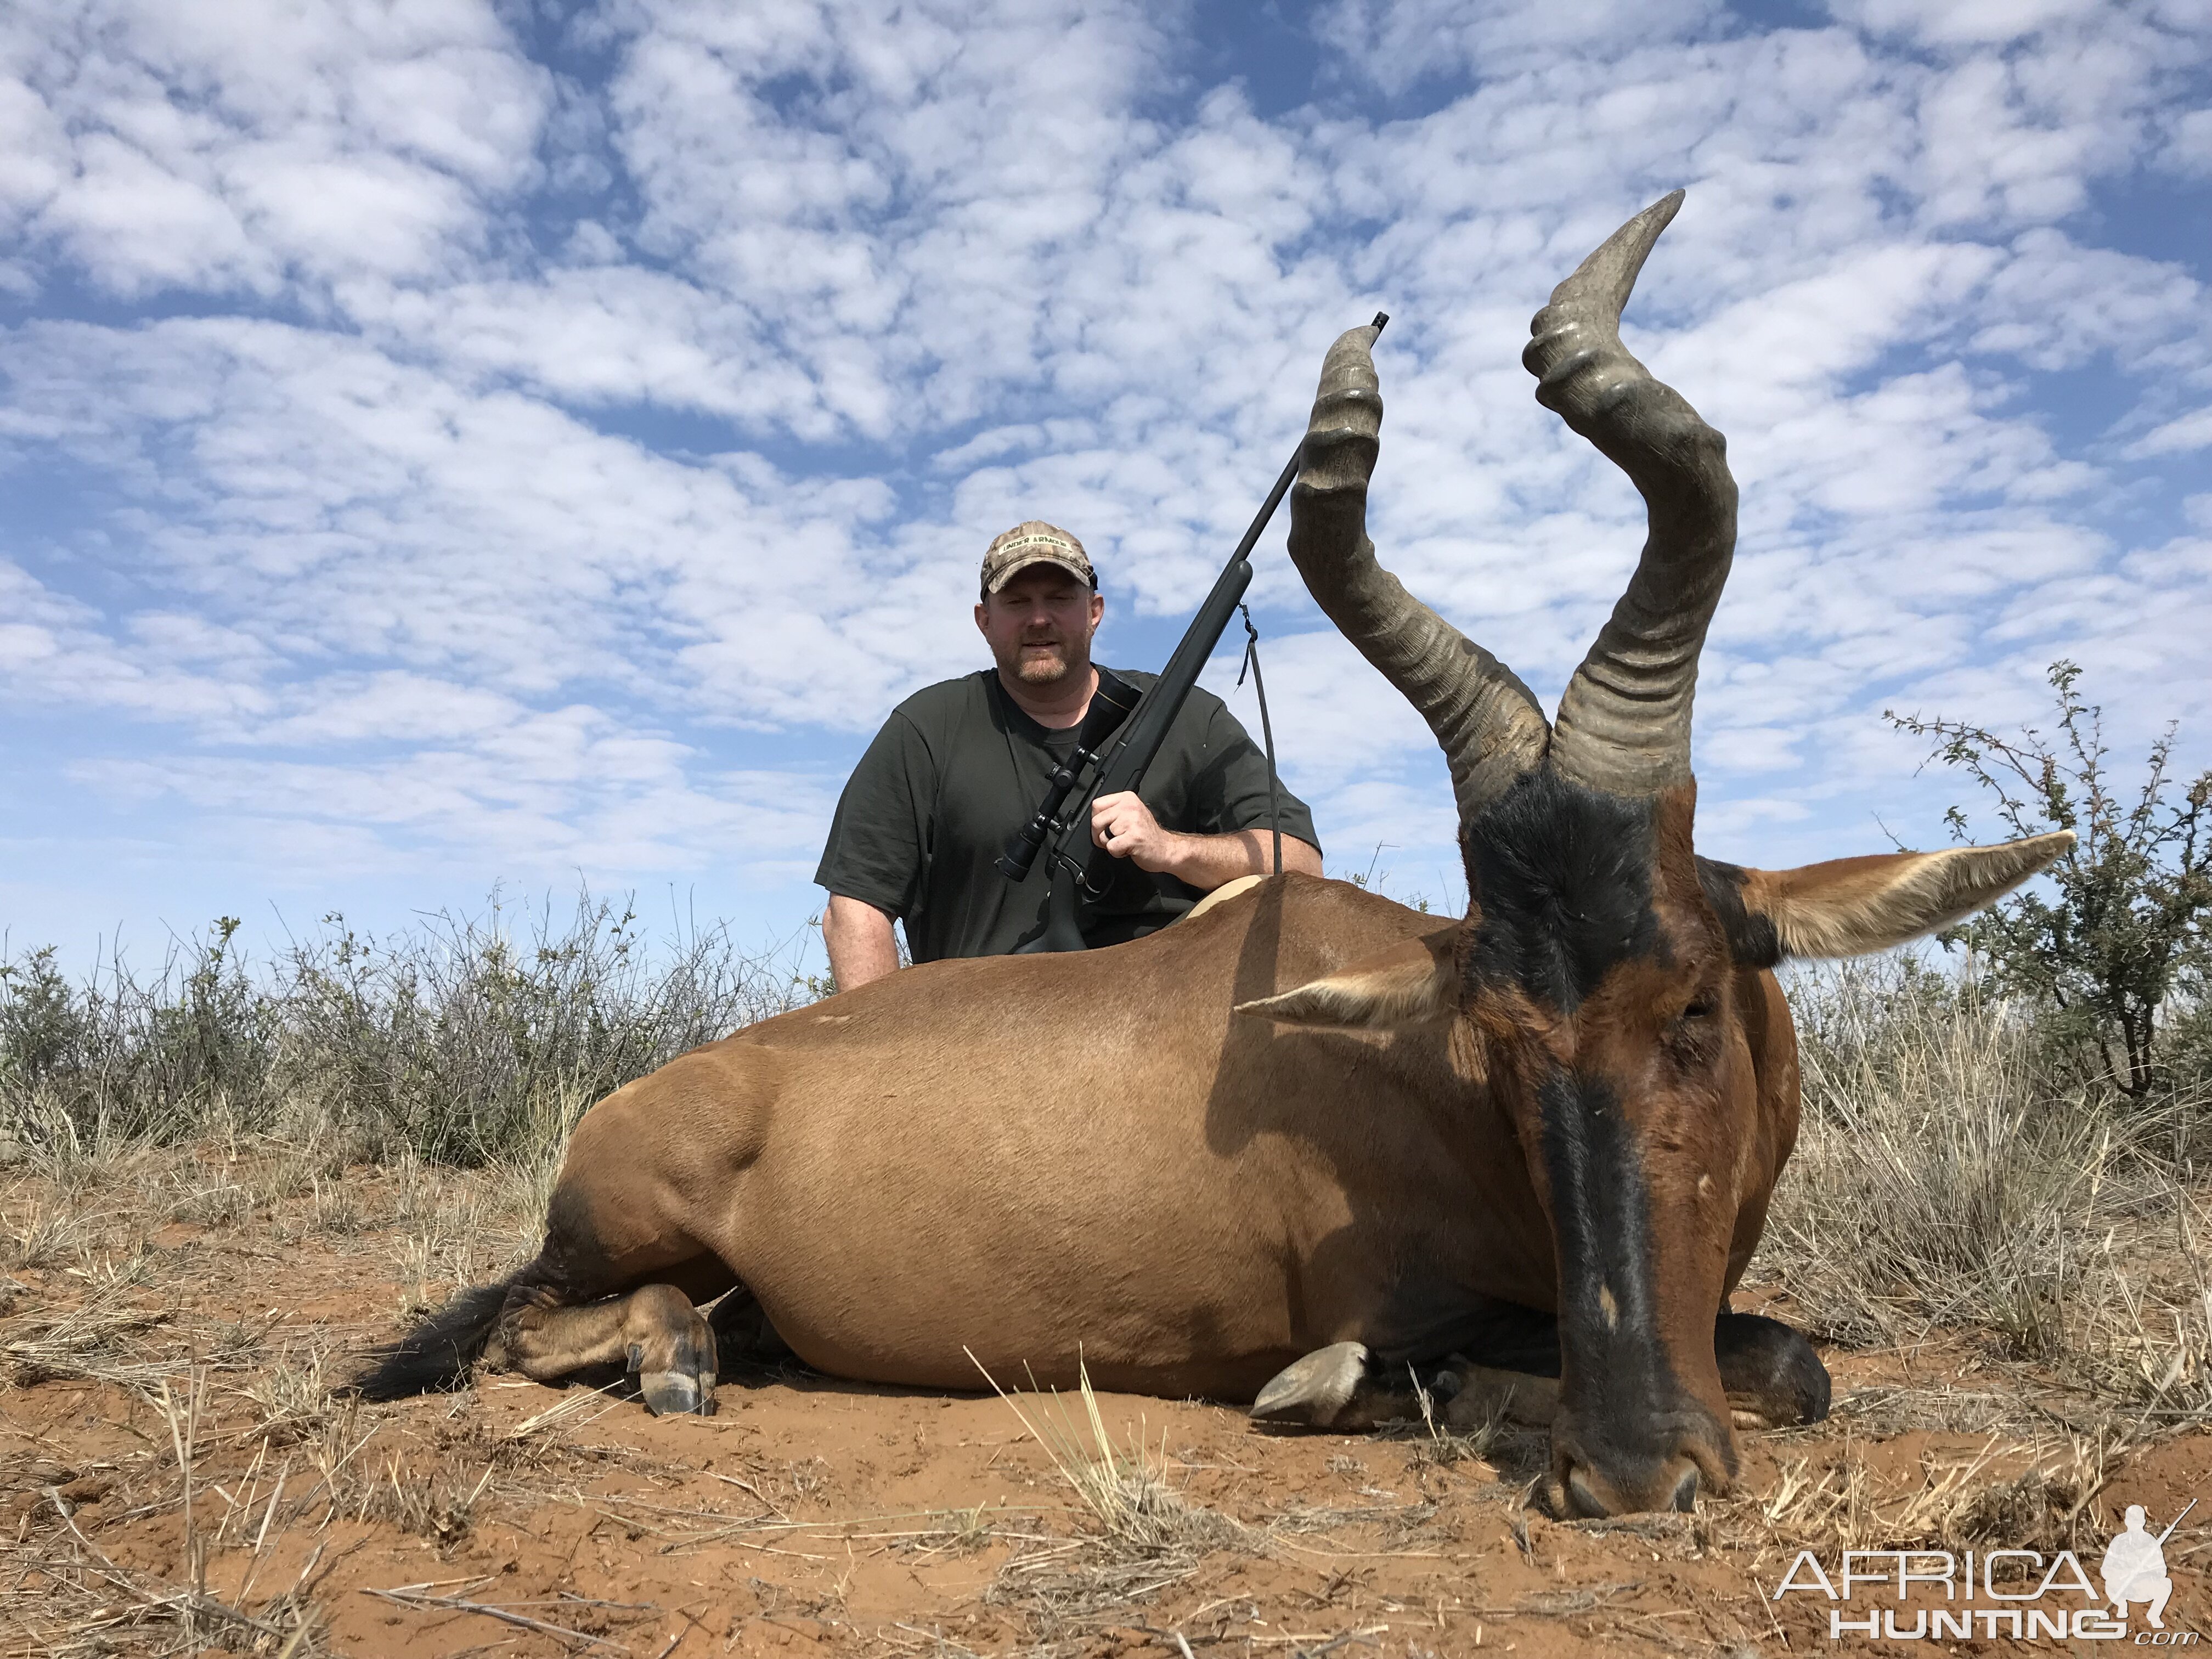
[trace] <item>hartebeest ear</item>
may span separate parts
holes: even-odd
[[[1387,1030],[1449,1017],[1458,1007],[1460,984],[1454,952],[1460,929],[1456,927],[1419,939],[1406,941],[1331,975],[1271,997],[1237,1005],[1235,1012],[1299,1025]]]
[[[1737,963],[1767,969],[1784,957],[1846,957],[1876,951],[1929,933],[1986,906],[2043,869],[2075,843],[2074,832],[2060,831],[1994,846],[1955,848],[1933,853],[1907,852],[1832,860],[1781,872],[1747,869],[1699,857],[1700,883],[1726,929]]]

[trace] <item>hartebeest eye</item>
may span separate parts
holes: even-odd
[[[1718,1009],[1718,997],[1711,992],[1699,994],[1670,1022],[1664,1034],[1665,1046],[1678,1065],[1699,1070],[1712,1062],[1719,1052],[1716,1018]]]

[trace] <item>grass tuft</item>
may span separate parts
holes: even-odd
[[[1079,1361],[1079,1422],[1059,1392],[1030,1391],[1028,1408],[975,1364],[1079,1500],[1089,1525],[1072,1540],[1035,1539],[1012,1554],[998,1575],[991,1599],[1020,1606],[1044,1622],[1083,1621],[1110,1608],[1128,1607],[1192,1576],[1206,1553],[1227,1548],[1256,1549],[1260,1535],[1231,1517],[1188,1500],[1170,1483],[1168,1454],[1146,1443],[1140,1429],[1125,1446],[1116,1446],[1107,1431],[1085,1367]]]
[[[1115,1447],[1108,1434],[1085,1365],[1079,1361],[1079,1393],[1083,1417],[1079,1426],[1058,1391],[1032,1393],[1028,1411],[978,1364],[978,1369],[1042,1449],[1094,1521],[1097,1537],[1114,1553],[1135,1558],[1160,1558],[1182,1550],[1245,1540],[1245,1529],[1224,1516],[1187,1502],[1167,1481],[1169,1462],[1164,1446],[1157,1452],[1134,1436],[1126,1447]]]

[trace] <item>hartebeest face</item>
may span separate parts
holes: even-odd
[[[1512,1121],[1553,1238],[1562,1368],[1553,1454],[1559,1502],[1588,1515],[1689,1504],[1701,1484],[1725,1487],[1735,1459],[1713,1341],[1735,1249],[1755,1238],[1773,1168],[1758,1164],[1753,1011],[1739,1006],[1784,953],[1841,955],[1886,947],[1941,927],[2028,878],[2071,842],[2066,834],[1999,847],[1889,855],[1771,873],[1707,863],[1694,854],[1690,714],[1698,655],[1734,553],[1736,495],[1721,435],[1624,349],[1617,322],[1646,255],[1680,204],[1679,191],[1625,225],[1553,293],[1523,355],[1544,404],[1626,471],[1647,502],[1650,533],[1630,585],[1547,721],[1528,690],[1504,665],[1417,601],[1377,562],[1364,532],[1366,490],[1379,449],[1382,404],[1368,328],[1341,336],[1325,362],[1293,499],[1290,550],[1315,598],[1340,629],[1423,714],[1446,754],[1458,802],[1471,907],[1461,929],[1243,1008],[1281,1021],[1370,1029],[1447,1022],[1469,1087]]]
[[[1724,1486],[1735,1459],[1712,1344],[1757,1100],[1734,1003],[1735,967],[1723,925],[1702,891],[1692,849],[1692,789],[1630,799],[1565,780],[1547,765],[1525,777],[1470,824],[1464,841],[1471,908],[1457,951],[1458,1010],[1486,1054],[1491,1100],[1511,1119],[1553,1235],[1562,1364],[1560,1417],[1553,1425],[1554,1471],[1572,1508],[1591,1514],[1687,1505],[1700,1486]]]

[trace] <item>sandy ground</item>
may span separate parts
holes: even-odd
[[[652,1419],[623,1384],[555,1390],[496,1376],[460,1393],[371,1407],[330,1397],[355,1351],[397,1328],[402,1313],[497,1250],[457,1239],[456,1178],[363,1169],[300,1179],[240,1180],[254,1162],[204,1153],[61,1190],[26,1174],[0,1182],[15,1262],[0,1291],[0,1652],[29,1655],[225,1650],[290,1655],[853,1653],[1087,1655],[1919,1652],[1929,1643],[1830,1638],[1824,1599],[1771,1594],[1800,1547],[1814,1547],[1832,1573],[1846,1546],[2076,1547],[2092,1573],[2123,1504],[2142,1502],[2160,1527],[2192,1496],[2207,1499],[2169,1542],[2174,1631],[2212,1630],[2202,1563],[2212,1504],[2212,1434],[2128,1423],[1955,1341],[1905,1353],[1830,1353],[1838,1409],[1817,1430],[1745,1437],[1741,1489],[1687,1516],[1560,1524],[1522,1507],[1545,1455],[1540,1434],[1443,1439],[1420,1428],[1354,1437],[1259,1431],[1232,1406],[1101,1395],[1098,1419],[1119,1462],[1105,1480],[1082,1400],[925,1395],[783,1370],[726,1378],[714,1419]],[[1977,1638],[1945,1651],[2012,1651],[2014,1643]],[[1079,1480],[1117,1498],[1086,1504]]]

